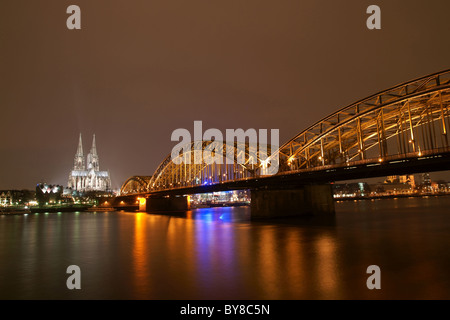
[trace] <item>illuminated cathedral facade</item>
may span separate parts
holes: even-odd
[[[111,188],[111,183],[110,176],[108,171],[100,171],[99,160],[96,147],[95,135],[94,133],[92,147],[85,160],[83,151],[81,134],[80,134],[78,147],[74,159],[74,163],[73,170],[71,170],[68,181],[68,187],[75,191],[81,192],[94,191],[109,191]]]

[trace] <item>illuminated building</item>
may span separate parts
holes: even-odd
[[[43,183],[39,184],[37,184],[36,189],[36,198],[37,202],[41,205],[48,204],[55,204],[59,202],[60,204],[61,200],[61,196],[63,192],[63,187],[59,185],[50,185]]]
[[[11,205],[12,203],[12,195],[10,191],[8,190],[6,191],[1,192],[0,197],[0,204],[3,205]]]
[[[22,190],[0,190],[0,206],[9,206],[27,204],[31,202],[35,198],[35,194],[33,191],[24,189]]]
[[[393,176],[388,176],[385,181],[385,183],[398,183],[399,181],[399,176],[395,175],[391,175]]]
[[[83,192],[88,191],[108,191],[111,187],[111,183],[110,176],[108,171],[100,171],[99,162],[99,158],[97,152],[95,138],[95,133],[94,135],[91,149],[87,156],[85,161],[82,144],[81,134],[80,134],[78,147],[74,159],[74,166],[70,173],[68,181],[68,187],[75,191]]]
[[[415,187],[415,180],[414,175],[401,175],[403,176],[399,176],[399,183],[408,184],[413,188]]]
[[[431,184],[431,179],[429,173],[423,173],[422,176],[422,184],[425,186],[430,186]]]
[[[393,175],[387,177],[384,183],[387,184],[405,184],[410,185],[413,189],[415,186],[415,180],[414,175],[403,175],[399,176],[397,175]]]

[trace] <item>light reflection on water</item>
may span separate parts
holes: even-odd
[[[0,220],[0,299],[367,299],[450,298],[450,197],[431,197],[424,199],[396,199],[369,201],[345,202],[336,203],[336,226],[306,225],[298,220],[257,222],[251,220],[249,207],[199,209],[172,215],[158,215],[124,212],[31,214],[27,216],[3,216]],[[373,263],[379,265],[382,272],[382,290],[375,291],[366,289],[366,268]],[[66,288],[66,268],[72,264],[80,266],[82,274],[82,290],[72,292]]]

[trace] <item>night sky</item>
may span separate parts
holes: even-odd
[[[373,1],[355,0],[338,1],[266,0],[72,0],[0,1],[0,189],[33,189],[38,181],[66,185],[81,131],[86,154],[89,150],[95,132],[100,160],[100,170],[110,170],[113,186],[117,188],[131,175],[151,175],[176,143],[170,140],[171,132],[179,127],[193,130],[193,120],[202,120],[204,128],[280,129],[281,144],[321,118],[350,103],[397,84],[450,67],[450,0]],[[81,30],[68,30],[66,26],[66,9],[71,3],[81,7]],[[366,8],[372,4],[380,5],[382,30],[366,29]]]

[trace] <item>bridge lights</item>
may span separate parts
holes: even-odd
[[[320,155],[318,158],[319,161],[321,161],[321,163],[324,167],[326,160],[323,156],[324,155]]]
[[[262,168],[265,168],[263,169],[267,168],[268,164],[270,159],[269,158],[265,160],[261,160],[261,164]]]
[[[380,163],[384,160],[380,157],[378,160]]]
[[[288,158],[287,162],[290,167],[292,165],[292,161],[296,159],[292,156],[289,158]]]

